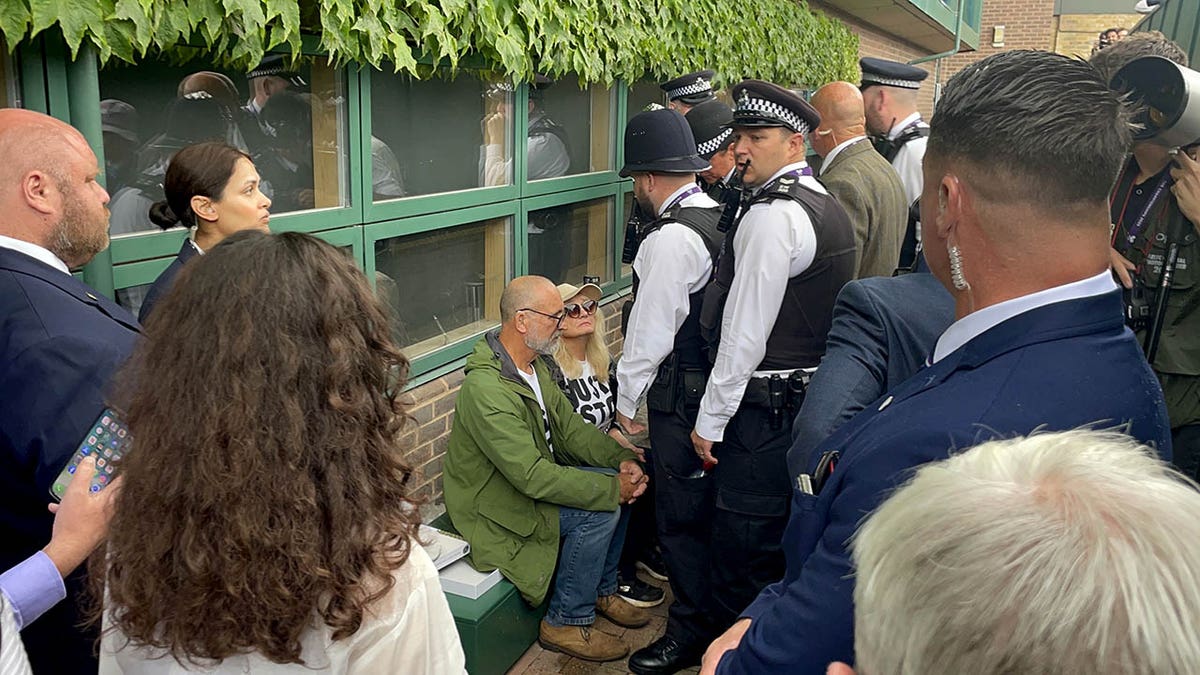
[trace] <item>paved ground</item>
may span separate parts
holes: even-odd
[[[559,653],[546,651],[536,641],[508,672],[508,675],[611,675],[628,673],[625,659],[608,663],[593,663]],[[595,625],[598,630],[623,638],[630,647],[631,652],[648,644],[662,635],[665,629],[667,608],[671,600],[669,585],[639,573],[643,580],[663,588],[667,596],[662,604],[649,610],[653,617],[648,625],[639,629],[626,629],[615,625],[603,618],[598,618]],[[687,673],[698,673],[698,667],[680,672]]]

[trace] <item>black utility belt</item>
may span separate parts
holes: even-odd
[[[674,412],[685,412],[698,410],[700,401],[704,393],[710,369],[707,364],[699,363],[693,365],[680,363],[677,355],[671,354],[659,367],[655,379],[647,393],[646,402],[648,410],[667,413]]]
[[[797,369],[786,375],[779,374],[761,377],[752,377],[748,382],[742,400],[742,404],[771,409],[793,408],[798,409],[803,402],[807,387],[816,369]]]

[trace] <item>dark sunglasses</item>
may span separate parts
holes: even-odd
[[[579,318],[585,314],[590,315],[594,314],[598,306],[598,302],[594,300],[588,300],[582,303],[572,303],[564,306],[565,315],[575,319]]]

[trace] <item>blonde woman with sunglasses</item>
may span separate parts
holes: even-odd
[[[603,334],[604,316],[599,306],[602,291],[595,283],[586,283],[580,287],[565,283],[557,286],[564,304],[560,344],[553,356],[542,356],[553,378],[570,401],[577,413],[635,453],[646,463],[644,450],[634,445],[615,424],[616,406],[616,368]],[[618,573],[618,596],[636,607],[647,608],[660,604],[665,596],[663,590],[640,580],[636,572],[636,559],[653,546],[654,511],[652,501],[643,497],[644,502],[623,507],[629,520],[627,542]]]

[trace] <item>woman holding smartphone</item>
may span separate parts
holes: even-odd
[[[386,314],[352,260],[332,246],[307,234],[237,232],[183,269],[119,380],[114,406],[125,420],[135,445],[117,465],[125,483],[116,498],[106,553],[90,561],[94,597],[103,598],[100,672],[151,675],[195,670],[210,673],[395,673],[439,675],[464,672],[464,655],[432,561],[416,540],[420,518],[396,438],[407,418],[399,401],[408,364],[388,335]]]
[[[171,286],[178,273],[189,260],[206,252],[233,233],[244,230],[268,230],[271,201],[262,191],[260,176],[248,154],[223,142],[205,142],[184,147],[171,158],[162,184],[166,199],[152,204],[149,213],[150,220],[164,230],[182,225],[189,228],[190,232],[176,258],[154,282],[142,303],[138,313],[140,323],[145,323],[152,310]]]

